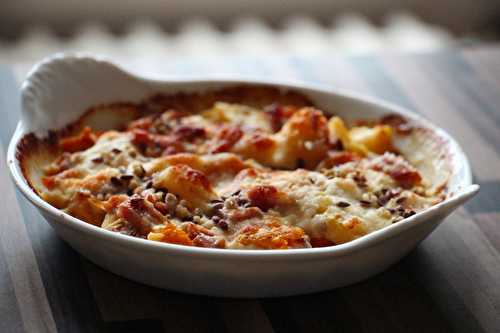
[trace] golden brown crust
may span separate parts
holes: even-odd
[[[276,249],[329,246],[346,242],[405,218],[439,201],[443,183],[435,189],[395,146],[395,136],[404,136],[406,147],[414,148],[413,138],[419,131],[399,116],[386,116],[379,121],[361,122],[349,129],[339,117],[329,118],[302,95],[265,87],[239,86],[200,94],[155,95],[139,103],[118,103],[91,108],[76,122],[40,140],[33,135],[26,135],[20,142],[17,152],[24,176],[43,199],[73,216],[105,229],[151,240],[185,245],[217,248]],[[114,130],[103,126],[107,121]]]

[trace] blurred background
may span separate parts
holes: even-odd
[[[83,51],[99,53],[115,58],[148,57],[178,58],[193,57],[302,55],[329,54],[365,54],[388,51],[407,52],[427,52],[446,47],[475,45],[500,39],[500,0],[494,0],[329,0],[141,0],[0,0],[0,62],[16,62],[31,63],[49,54],[59,51]]]

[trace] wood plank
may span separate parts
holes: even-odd
[[[136,332],[159,333],[168,331],[163,327],[162,321],[158,319],[142,319],[138,320],[134,320],[113,322],[105,323],[104,328],[105,333],[113,333]]]
[[[500,83],[500,44],[495,44],[487,45],[483,45],[480,47],[471,47],[460,50],[457,51],[463,55],[468,62],[472,64],[475,69],[480,73],[482,78],[491,82],[493,86],[498,86]]]
[[[6,254],[3,249],[4,245],[0,240],[0,312],[5,320],[0,320],[0,332],[23,332],[24,329],[16,295],[8,264],[7,252]],[[12,91],[17,91],[17,87],[13,81],[12,75],[6,68],[0,67],[0,108],[4,109],[8,109],[12,103],[16,103],[11,101],[11,95]],[[4,135],[0,135],[2,142],[8,141],[9,137],[7,133]],[[0,224],[0,234],[5,233],[3,226],[3,224]]]
[[[111,273],[82,258],[81,261],[91,289],[103,320],[106,322],[114,322],[143,319],[148,318],[161,318],[161,296],[159,290],[145,285],[139,284]]]
[[[422,274],[426,279],[426,284],[432,289],[438,303],[442,303],[442,308],[446,305],[447,301],[445,297],[440,297],[438,276],[442,275],[449,284],[461,298],[463,303],[485,331],[494,332],[500,325],[499,289],[500,285],[500,256],[466,211],[462,208],[451,217],[429,238],[424,242],[422,248],[429,252],[428,261],[436,262],[435,267],[441,268],[430,274]],[[446,123],[446,128],[451,128],[460,134],[459,139],[465,136],[477,145],[473,148],[469,142],[465,144],[468,151],[473,150],[487,156],[489,164],[483,160],[474,164],[478,178],[482,179],[495,176],[491,171],[498,162],[498,154],[489,146],[483,147],[484,140],[477,135],[472,135],[478,132],[464,120],[463,115],[453,111],[453,106],[449,100],[440,93],[442,82],[435,81],[435,76],[426,75],[422,68],[416,66],[414,61],[404,61],[392,58],[385,59],[384,63],[391,75],[404,88],[405,92],[422,111],[438,107],[439,112],[428,113],[429,118]],[[464,330],[463,312],[456,309],[450,308],[450,322],[455,325],[460,325],[454,329]],[[472,152],[473,164],[477,155]],[[475,325],[473,321],[468,325]],[[479,143],[481,149],[477,149]],[[491,161],[492,155],[495,160]]]
[[[114,327],[120,327],[120,323],[137,322],[144,320],[158,320],[167,332],[210,332],[216,328],[221,332],[225,331],[223,322],[219,315],[217,307],[212,299],[208,298],[171,292],[140,284],[113,274],[83,259],[83,263],[91,288],[105,324],[114,323]],[[154,321],[150,325],[156,325]]]
[[[469,52],[465,51],[455,55],[455,58],[460,59],[464,67],[466,66],[467,70],[462,79],[468,83],[468,87],[477,95],[477,99],[483,101],[487,101],[487,105],[488,117],[494,120],[497,130],[494,134],[497,134],[497,142],[500,142],[500,113],[498,108],[500,104],[500,46],[486,53],[480,52]]]
[[[446,96],[452,106],[475,128],[477,133],[484,138],[484,140],[492,144],[499,156],[500,148],[496,143],[500,143],[500,112],[498,112],[498,106],[500,102],[498,85],[489,85],[481,80],[481,76],[461,57],[457,53],[447,51],[437,53],[432,56],[419,57],[420,63],[424,69],[428,69],[428,72],[433,74],[433,79],[440,88],[442,95]]]
[[[479,213],[474,215],[474,219],[476,220],[476,223],[483,233],[488,239],[493,247],[500,253],[500,211],[495,212]]]
[[[267,315],[263,309],[260,302],[256,300],[220,299],[215,300],[220,312],[226,326],[227,332],[242,333],[249,332],[270,333],[275,332]]]
[[[320,293],[294,297],[289,299],[285,299],[289,307],[289,311],[288,316],[294,317],[299,332],[313,332],[323,333],[331,332],[333,328],[337,332],[360,332],[362,327],[360,323],[362,316],[356,309],[349,307],[345,296],[342,295],[339,290],[332,290]],[[389,324],[387,329],[392,330]]]
[[[486,332],[497,332],[500,324],[500,255],[491,244],[475,223],[472,218],[464,209],[461,209],[435,232],[440,236],[439,240],[433,237],[434,257],[450,284],[460,295],[464,303]],[[458,321],[455,325],[461,325],[463,321]],[[462,317],[454,317],[456,321]],[[438,257],[436,253],[443,253]]]
[[[420,282],[418,276],[411,274],[408,268],[410,259],[406,258],[388,270],[364,282],[346,288],[340,289],[352,310],[362,314],[358,320],[363,326],[365,332],[379,332],[387,330],[402,332],[450,332],[452,327],[425,287]],[[369,320],[364,319],[369,316]]]
[[[2,122],[0,128],[0,139],[5,151],[19,119],[20,111],[20,99],[19,84],[17,83],[14,75],[9,68],[0,66],[0,114],[2,117]]]
[[[12,279],[7,261],[6,255],[3,250],[3,244],[0,240],[0,311],[2,320],[0,320],[0,332],[25,332],[20,312],[18,301],[16,296]],[[0,226],[0,232],[4,231]]]
[[[56,332],[56,326],[46,294],[32,247],[24,224],[22,220],[22,215],[17,204],[16,195],[7,170],[6,160],[2,158],[0,161],[0,187],[2,194],[2,200],[0,200],[0,210],[3,214],[0,236],[0,242],[2,247],[2,251],[9,270],[13,287],[19,306],[19,310],[25,330],[29,332]],[[5,156],[3,148],[0,144],[0,156]]]
[[[56,328],[32,246],[18,205],[14,186],[11,181],[5,158],[0,160],[0,189],[3,196],[0,202],[0,209],[3,213],[3,217],[0,231],[0,244],[10,275],[13,289],[19,305],[18,309],[22,319],[22,324],[27,331],[50,332],[55,332]],[[10,71],[4,67],[0,67],[0,112],[3,126],[0,132],[0,156],[5,156],[5,148],[16,123],[19,110],[18,93],[18,88]]]
[[[447,274],[448,268],[446,254],[449,249],[442,249],[437,247],[443,242],[446,232],[440,227],[432,234],[418,247],[407,256],[403,261],[409,274],[415,277],[434,301],[440,311],[452,327],[454,332],[484,332],[480,322],[470,310],[462,295],[463,291],[458,287],[453,285],[453,279],[461,279],[455,274]]]
[[[474,199],[465,204],[465,206],[469,212],[473,214],[482,213],[490,213],[499,211],[500,193],[500,181],[490,181],[486,182],[480,182],[481,189]]]
[[[366,323],[364,327],[368,330],[378,324],[380,328],[374,331],[383,331],[385,327],[391,326],[390,330],[405,331],[411,330],[418,331],[450,331],[449,317],[440,305],[429,292],[426,287],[420,283],[420,277],[410,273],[409,266],[412,266],[411,259],[406,258],[400,263],[378,276],[360,284],[365,289],[362,293],[357,289],[358,285],[352,287],[349,291],[348,300],[352,301],[353,305],[359,308],[362,313],[372,313],[370,322],[365,317],[357,319]],[[414,110],[414,103],[392,79],[385,70],[384,66],[376,59],[361,58],[348,62],[366,82],[376,96],[407,107]],[[362,297],[366,294],[373,295],[368,302]],[[474,318],[469,322],[474,323]],[[477,324],[472,327],[478,328]],[[420,314],[415,317],[415,313]]]
[[[103,331],[102,321],[99,312],[80,262],[80,255],[59,238],[48,224],[33,206],[19,194],[17,198],[26,227],[36,258],[47,296],[57,328],[61,331],[78,332],[99,332]]]
[[[165,332],[219,332],[223,333],[227,331],[224,324],[223,316],[218,309],[216,301],[211,298],[199,296],[183,294],[164,290],[160,290],[161,296],[163,300],[161,311],[163,316],[160,318],[164,323]]]

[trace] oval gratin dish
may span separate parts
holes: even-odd
[[[369,97],[316,85],[237,77],[227,78],[203,77],[152,79],[129,73],[107,60],[92,56],[59,54],[42,61],[32,69],[22,87],[22,108],[21,119],[9,145],[7,157],[12,176],[21,193],[36,207],[59,236],[82,255],[98,265],[126,278],[153,286],[187,293],[227,297],[276,297],[316,292],[355,283],[383,271],[406,255],[431,233],[449,214],[477,193],[479,186],[472,184],[471,171],[466,157],[456,141],[445,132],[420,116],[392,104]],[[150,241],[109,231],[81,221],[48,204],[31,188],[23,173],[17,153],[21,139],[32,132],[38,137],[47,137],[51,131],[61,129],[78,119],[89,107],[117,101],[138,101],[154,93],[203,92],[242,84],[246,85],[269,86],[298,92],[306,96],[327,113],[330,109],[345,119],[372,119],[389,113],[402,115],[432,132],[446,148],[451,170],[445,200],[402,221],[343,244],[327,247],[279,250],[246,250],[202,248]]]

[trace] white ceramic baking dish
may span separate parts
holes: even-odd
[[[242,78],[230,79],[211,78],[154,80],[130,74],[108,61],[89,56],[75,55],[55,55],[37,64],[29,74],[22,87],[22,113],[20,121],[10,143],[7,156],[12,177],[22,193],[41,213],[60,237],[89,260],[119,275],[150,285],[188,293],[232,297],[270,297],[309,293],[343,286],[365,279],[386,269],[407,254],[426,237],[454,210],[477,193],[479,185],[472,185],[470,168],[466,156],[453,138],[426,120],[401,108],[379,100],[356,94],[337,91],[308,84],[275,82],[270,80],[260,81]],[[118,101],[137,101],[156,92],[200,91],[230,86],[236,84],[271,85],[300,92],[308,96],[324,111],[333,110],[342,117],[349,119],[372,118],[389,113],[398,113],[429,129],[441,139],[449,153],[453,173],[448,185],[449,197],[444,201],[405,220],[345,244],[322,248],[282,250],[230,250],[190,247],[144,240],[101,229],[70,216],[44,202],[30,187],[23,175],[16,154],[17,147],[22,137],[29,133],[45,137],[49,130],[59,129],[78,119],[89,106]]]

